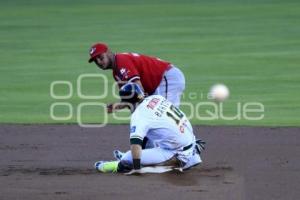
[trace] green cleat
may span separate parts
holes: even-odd
[[[118,168],[118,165],[119,161],[99,161],[95,163],[95,166],[96,170],[97,170],[104,173],[116,173]]]

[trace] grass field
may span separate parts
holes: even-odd
[[[15,0],[7,2],[0,1],[0,123],[75,123],[79,103],[96,102],[111,102],[113,98],[110,91],[108,97],[100,100],[89,100],[78,98],[77,79],[82,74],[103,74],[107,76],[111,85],[113,83],[111,73],[100,71],[93,65],[87,63],[89,46],[98,41],[108,42],[114,52],[128,51],[154,55],[174,63],[184,72],[187,80],[184,102],[198,103],[207,100],[205,96],[212,84],[220,82],[225,83],[231,90],[230,99],[224,103],[224,116],[234,116],[237,112],[237,105],[243,105],[248,102],[260,102],[264,107],[264,119],[256,121],[248,120],[244,118],[232,120],[200,120],[195,117],[191,120],[194,124],[225,125],[300,126],[300,2],[295,0],[279,1],[273,0],[236,1],[230,0],[208,1],[142,1],[107,1],[85,1]],[[51,98],[50,89],[52,81],[69,81],[73,88],[72,98],[59,100]],[[71,103],[74,113],[68,120],[53,120],[50,116],[50,107],[53,102]],[[83,122],[103,122],[103,111],[94,105],[85,109],[82,116]],[[83,94],[95,95],[100,93],[103,88],[100,79],[90,79],[82,83]],[[56,85],[54,94],[63,95],[68,93],[66,85]],[[69,115],[65,106],[56,107],[55,114],[59,116]],[[212,107],[205,108],[196,111],[204,117]],[[125,121],[114,120],[109,116],[110,123],[125,123]],[[183,107],[184,111],[189,112],[187,108]],[[193,92],[193,97],[189,96]]]

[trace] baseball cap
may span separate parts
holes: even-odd
[[[90,63],[93,62],[96,57],[101,54],[106,52],[108,50],[108,46],[104,43],[98,43],[94,44],[90,49],[90,53],[89,51],[90,57],[90,58],[88,62]]]

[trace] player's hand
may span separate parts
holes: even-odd
[[[129,172],[124,174],[127,175],[136,175],[137,176],[142,174],[143,173],[142,169],[134,169]]]
[[[111,104],[107,104],[107,113],[112,113],[113,111],[114,103],[109,103]]]

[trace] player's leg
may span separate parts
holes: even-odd
[[[189,158],[187,163],[185,163],[185,164],[182,168],[183,170],[187,170],[195,166],[200,164],[202,161],[202,160],[199,154],[197,153],[194,154],[194,155]]]
[[[167,99],[172,102],[175,106],[179,107],[180,103],[181,95],[182,95],[185,88],[185,78],[183,74],[180,69],[176,68],[177,67],[172,67],[170,70],[165,73],[165,76],[168,83],[168,86]]]
[[[148,137],[144,137],[142,145],[142,149],[146,149],[155,148],[156,146],[153,141],[149,140],[149,138]],[[114,158],[117,160],[121,160],[122,158],[125,154],[125,153],[119,150],[114,150],[113,153]]]
[[[178,68],[174,67],[173,66],[170,70],[166,71],[161,82],[158,87],[154,93],[155,94],[163,96],[170,101],[176,106],[179,107],[180,103],[180,99],[183,92],[185,88],[185,79],[183,74]]]
[[[163,78],[160,83],[159,86],[158,86],[153,94],[154,95],[160,95],[166,98],[167,98],[167,89],[168,91],[167,85],[167,81],[165,80],[165,76],[163,76]]]
[[[171,151],[160,148],[153,148],[151,149],[144,149],[142,150],[141,159],[141,164],[142,166],[157,165],[162,165],[165,163],[167,163],[174,158],[175,154],[174,151]],[[131,151],[127,151],[120,161],[119,166],[119,171],[124,171],[123,168],[126,169],[131,169],[132,167],[132,156]]]
[[[162,165],[165,163],[173,163],[171,162],[175,155],[174,151],[165,150],[160,148],[153,148],[151,149],[144,149],[142,150],[141,161],[141,165],[145,166],[154,165]],[[95,167],[97,170],[105,173],[110,172],[126,172],[130,171],[133,167],[131,151],[127,151],[122,157],[121,160],[115,161],[99,161],[95,163]],[[176,160],[177,159],[175,159],[174,164]]]
[[[193,146],[190,148],[182,151],[180,150],[176,152],[176,157],[180,162],[180,168],[182,168],[184,170],[190,169],[191,168],[203,162],[202,161],[202,160],[199,153],[198,153],[196,141],[194,141]]]

